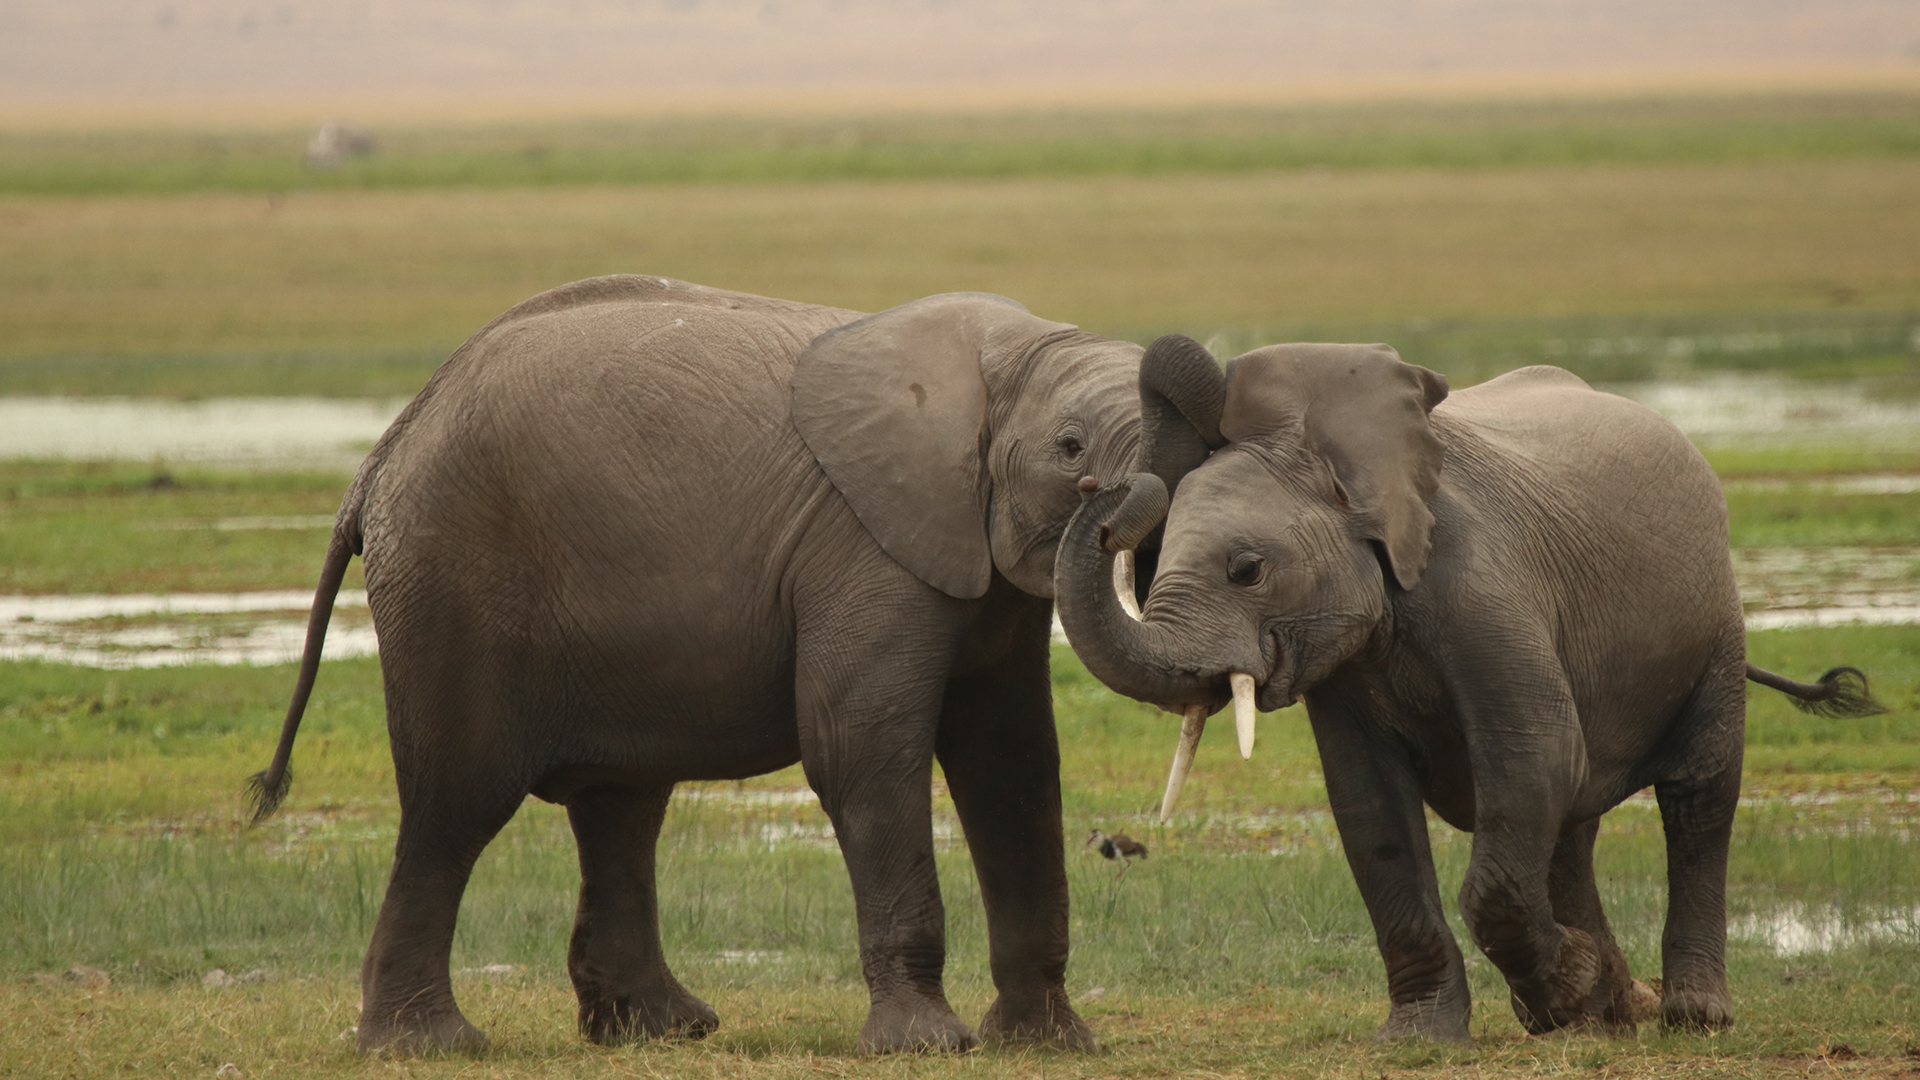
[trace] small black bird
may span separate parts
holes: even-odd
[[[1148,852],[1146,846],[1132,839],[1123,833],[1116,833],[1110,836],[1096,828],[1089,833],[1085,846],[1094,847],[1105,859],[1121,861],[1121,868],[1115,879],[1123,877],[1130,864],[1130,860],[1135,857],[1146,859]]]

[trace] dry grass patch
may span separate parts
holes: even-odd
[[[446,350],[512,303],[564,281],[613,271],[653,273],[759,293],[872,310],[938,291],[977,289],[1013,295],[1039,314],[1101,328],[1300,327],[1314,320],[1818,312],[1839,304],[1887,313],[1920,306],[1920,162],[1894,160],[1764,164],[1534,167],[1489,171],[1286,172],[1226,175],[393,192],[0,199],[0,351],[15,357],[256,349]]]

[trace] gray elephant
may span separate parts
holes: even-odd
[[[1201,409],[1159,415],[1174,442],[1218,448],[1174,490],[1150,473],[1131,477],[1091,496],[1061,542],[1055,589],[1067,634],[1090,670],[1116,691],[1187,713],[1163,811],[1169,811],[1207,714],[1233,699],[1244,753],[1251,750],[1255,706],[1272,711],[1304,697],[1337,826],[1386,963],[1391,1009],[1381,1035],[1466,1039],[1470,1003],[1462,959],[1442,912],[1422,803],[1474,838],[1459,904],[1474,941],[1508,980],[1514,1012],[1535,1033],[1578,1023],[1622,1031],[1656,1007],[1667,1025],[1722,1029],[1734,1019],[1724,968],[1726,864],[1743,754],[1744,681],[1750,677],[1839,715],[1876,709],[1857,670],[1837,669],[1812,686],[1746,664],[1742,612],[1729,560],[1726,506],[1712,469],[1681,433],[1657,414],[1552,367],[1528,367],[1450,396],[1444,379],[1379,345],[1286,345],[1258,349],[1234,360]],[[1590,859],[1601,814],[1651,784],[1667,838],[1669,893],[1660,996],[1632,979],[1601,908]],[[1107,582],[1115,559],[1165,520],[1159,564],[1137,621]],[[1173,354],[1206,357],[1192,340],[1168,337],[1150,346],[1143,370]]]
[[[975,1044],[943,994],[944,928],[929,819],[931,766],[939,758],[969,844],[987,912],[995,1000],[980,1025],[988,1039],[1095,1045],[1064,991],[1069,911],[1048,661],[1054,551],[1085,476],[1125,474],[1136,457],[1139,346],[1097,338],[984,293],[936,296],[871,316],[635,275],[565,285],[510,309],[455,352],[380,440],[347,491],[326,556],[298,682],[272,766],[253,779],[262,817],[282,799],[293,738],[314,679],[329,609],[351,555],[362,554],[380,649],[402,817],[389,886],[364,963],[360,1048],[434,1049],[485,1045],[453,1001],[447,964],[459,901],[476,857],[529,794],[568,807],[583,879],[568,961],[584,1033],[595,1041],[712,1030],[716,1014],[675,980],[660,949],[654,879],[655,840],[676,781],[749,777],[799,762],[833,824],[852,880],[870,1011],[859,1038],[865,1052]]]

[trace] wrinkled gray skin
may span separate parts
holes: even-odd
[[[1723,964],[1725,865],[1742,764],[1745,666],[1742,614],[1729,559],[1726,507],[1713,471],[1680,432],[1653,412],[1552,367],[1527,368],[1450,396],[1440,375],[1404,363],[1386,346],[1271,346],[1229,364],[1213,456],[1178,483],[1141,623],[1122,615],[1108,576],[1113,556],[1158,523],[1167,495],[1152,476],[1130,478],[1091,498],[1062,541],[1055,585],[1065,629],[1086,665],[1114,690],[1151,703],[1222,705],[1230,671],[1254,675],[1264,711],[1304,696],[1337,825],[1386,963],[1392,1008],[1381,1035],[1466,1039],[1470,1009],[1462,958],[1443,915],[1421,803],[1475,837],[1458,903],[1475,942],[1507,978],[1516,1015],[1534,1032],[1580,1024],[1628,1030],[1652,994],[1633,982],[1601,909],[1590,858],[1600,815],[1643,787],[1654,786],[1666,832],[1670,889],[1659,1013],[1668,1025],[1724,1029],[1734,1018]],[[1781,680],[1802,698],[1832,690]]]
[[[858,1043],[864,1051],[969,1047],[977,1041],[943,996],[944,925],[930,830],[930,769],[939,758],[971,849],[987,912],[996,999],[979,1026],[986,1039],[1095,1046],[1067,999],[1068,899],[1048,667],[1053,555],[1084,475],[1116,478],[1133,464],[1138,428],[1138,346],[1096,338],[982,293],[934,297],[872,316],[640,276],[588,279],[532,299],[493,321],[446,362],[378,444],[348,491],[334,531],[299,686],[273,767],[256,780],[267,811],[277,802],[332,596],[351,554],[362,553],[377,628],[402,816],[391,879],[363,967],[362,1050],[476,1048],[486,1040],[454,1004],[448,958],[460,899],[474,861],[529,793],[569,808],[583,879],[568,961],[584,1033],[597,1042],[714,1029],[715,1011],[676,982],[661,951],[655,902],[654,845],[675,782],[755,776],[800,761],[835,829],[852,881],[871,1009]]]

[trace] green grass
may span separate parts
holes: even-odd
[[[1277,169],[1488,168],[1535,165],[1759,162],[1920,157],[1920,94],[1882,92],[1474,102],[1396,102],[1256,107],[783,117],[710,116],[384,127],[376,153],[335,170],[311,171],[299,163],[308,128],[0,132],[0,193],[103,194],[471,187],[1117,175],[1264,171]]]
[[[41,664],[0,665],[0,970],[13,978],[83,962],[109,969],[117,986],[100,993],[8,983],[0,993],[20,1032],[71,1031],[74,1041],[0,1039],[0,1060],[31,1073],[68,1061],[90,1076],[220,1064],[309,1075],[379,1068],[514,1074],[846,1070],[863,1006],[846,875],[816,807],[739,802],[736,791],[802,786],[796,769],[746,783],[686,785],[672,810],[661,852],[663,932],[678,975],[722,1009],[726,1027],[710,1043],[597,1051],[574,1039],[562,960],[577,879],[563,812],[531,801],[483,858],[463,911],[454,967],[519,964],[508,978],[460,977],[459,993],[498,1047],[482,1061],[362,1066],[334,1036],[354,1022],[352,975],[377,908],[396,823],[374,660],[328,663],[295,757],[298,780],[283,814],[256,831],[243,827],[238,782],[269,755],[291,668],[103,672]],[[1102,860],[1074,851],[1073,990],[1084,997],[1109,1053],[1093,1059],[1004,1055],[857,1065],[862,1072],[1014,1072],[1039,1067],[1065,1075],[1145,1075],[1175,1069],[1243,1069],[1287,1075],[1363,1075],[1404,1068],[1534,1073],[1604,1065],[1627,1075],[1750,1075],[1841,1042],[1891,1065],[1920,1031],[1910,974],[1920,957],[1912,932],[1797,958],[1736,934],[1729,959],[1743,1024],[1730,1036],[1524,1039],[1490,965],[1472,962],[1478,1044],[1470,1050],[1371,1046],[1366,1038],[1381,1014],[1379,958],[1325,811],[1311,740],[1295,710],[1265,718],[1256,758],[1242,763],[1220,731],[1204,743],[1179,819],[1164,830],[1139,817],[1156,802],[1171,744],[1171,718],[1100,691],[1065,649],[1055,650],[1068,829],[1125,826],[1153,846],[1152,856],[1118,881]],[[1794,766],[1831,747],[1890,750],[1920,745],[1920,630],[1804,630],[1754,635],[1754,659],[1792,671],[1846,658],[1869,667],[1903,710],[1872,728],[1803,723],[1769,691],[1752,694],[1753,738],[1796,757],[1750,771],[1730,877],[1734,918],[1782,906],[1866,922],[1920,902],[1909,807],[1887,796],[1910,785],[1920,763],[1867,775],[1819,775]],[[1656,972],[1663,865],[1656,814],[1637,802],[1608,817],[1597,864],[1612,918],[1636,971]],[[974,1019],[989,999],[983,917],[963,846],[950,840],[938,856],[948,911],[951,996]],[[1436,824],[1435,848],[1445,894],[1458,884],[1470,838]],[[199,978],[212,967],[269,973],[267,984],[203,990]],[[936,789],[936,814],[951,823],[951,803]],[[801,836],[770,849],[767,835]]]
[[[1841,494],[1811,484],[1771,490],[1733,487],[1727,493],[1733,547],[1770,547],[1848,545],[1920,547],[1920,493],[1890,494]]]
[[[1175,329],[1232,350],[1268,340],[1383,339],[1465,383],[1525,362],[1558,361],[1601,379],[1627,378],[1691,366],[1764,365],[1883,375],[1911,374],[1913,313],[1919,310],[1920,162],[1903,159],[1734,165],[1610,165],[1461,172],[1373,169],[1330,177],[1296,173],[483,190],[320,192],[274,202],[242,194],[0,199],[0,387],[16,391],[219,393],[270,389],[385,392],[422,381],[435,360],[512,303],[569,280],[609,272],[652,273],[745,291],[872,311],[939,291],[984,290],[1014,296],[1038,314],[1139,341]]]
[[[348,477],[332,474],[230,472],[149,464],[28,461],[0,463],[0,593],[209,592],[270,588],[311,588],[330,532],[326,524],[300,529],[224,529],[220,524],[250,517],[330,517],[338,508]],[[360,588],[362,577],[356,561],[345,587]]]

